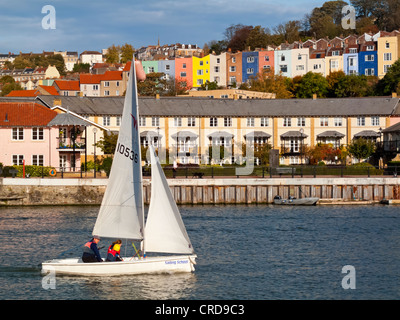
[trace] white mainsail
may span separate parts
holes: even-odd
[[[182,220],[181,215],[170,190],[164,173],[158,159],[152,146],[150,144],[149,150],[151,158],[151,198],[145,230],[146,237],[144,243],[144,248],[145,252],[180,253],[193,253],[194,251]]]
[[[98,235],[104,237],[130,239],[143,239],[144,216],[142,192],[142,175],[139,128],[138,113],[137,84],[134,58],[131,64],[130,75],[126,92],[119,136],[108,183],[93,231],[93,235]]]

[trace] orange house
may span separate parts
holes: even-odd
[[[179,57],[175,59],[175,80],[178,81],[186,82],[186,87],[192,88],[193,86],[193,68],[192,57],[185,58],[181,58]]]
[[[234,85],[238,86],[241,84],[242,80],[242,52],[238,51],[237,53],[233,53],[229,51],[228,51],[226,55],[226,63],[227,85],[229,86]]]

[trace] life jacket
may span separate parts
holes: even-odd
[[[114,246],[112,245],[109,246],[107,254],[110,254],[114,257],[116,257],[116,254],[120,254],[120,245],[116,244]]]
[[[84,248],[84,253],[89,253],[87,254],[95,255],[95,252],[91,249],[91,245],[93,242],[94,241],[90,241],[86,243],[83,248]]]

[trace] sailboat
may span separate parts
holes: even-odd
[[[122,261],[112,262],[84,263],[80,258],[54,259],[42,263],[42,273],[54,272],[58,274],[81,275],[125,275],[151,273],[193,272],[197,257],[195,253],[183,222],[181,215],[171,192],[166,178],[154,149],[151,145],[149,149],[151,160],[151,197],[145,225],[145,218],[143,200],[143,190],[138,111],[138,105],[137,84],[134,59],[133,58],[125,99],[120,130],[108,183],[92,234],[103,238],[118,239],[125,239],[125,241],[140,241],[142,254],[138,257],[122,257]]]

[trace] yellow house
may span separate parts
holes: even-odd
[[[206,81],[210,81],[210,56],[208,55],[202,58],[200,58],[192,56],[193,70],[193,87],[200,87],[201,85],[206,83]]]
[[[330,73],[344,70],[343,65],[343,50],[342,48],[332,47],[334,48],[329,48],[325,57],[325,74],[327,77]]]
[[[378,77],[383,78],[386,74],[391,65],[395,62],[400,58],[400,35],[395,36],[387,37],[382,37],[378,38],[378,54],[377,52],[378,60]]]

